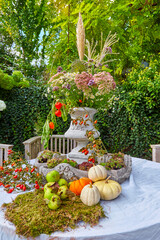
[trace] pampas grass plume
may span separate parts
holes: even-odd
[[[79,57],[80,60],[82,61],[84,57],[85,47],[85,30],[83,24],[83,22],[82,17],[80,12],[79,14],[79,18],[78,20],[76,32],[77,32],[77,46]]]

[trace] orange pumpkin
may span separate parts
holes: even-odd
[[[70,191],[74,192],[76,195],[80,195],[83,188],[85,186],[90,183],[92,183],[92,181],[88,178],[84,178],[86,177],[82,178],[81,178],[78,180],[71,182],[70,186],[69,190],[70,188]]]

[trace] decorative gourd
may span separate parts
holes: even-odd
[[[85,186],[90,183],[92,183],[92,181],[88,178],[84,178],[86,177],[82,178],[81,178],[78,180],[71,182],[70,187],[69,186],[70,191],[74,192],[76,195],[80,195],[81,192],[84,187]]]
[[[88,206],[92,206],[97,204],[100,200],[100,194],[98,188],[91,183],[87,185],[82,189],[80,196],[81,201],[86,205]]]
[[[120,194],[122,189],[119,183],[115,181],[111,180],[108,179],[111,177],[107,178],[106,180],[102,180],[94,183],[94,184],[98,189],[100,193],[100,198],[103,200],[111,200],[117,198]]]
[[[88,172],[88,176],[92,181],[96,182],[96,181],[105,179],[107,176],[107,170],[101,165],[97,165],[92,167],[91,167]]]

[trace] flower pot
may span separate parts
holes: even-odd
[[[112,170],[107,170],[108,177],[109,176],[111,176],[111,179],[115,181],[116,181],[121,184],[122,183],[129,178],[132,170],[132,159],[130,155],[126,155],[125,153],[124,157],[124,161],[125,167],[121,168],[122,169]]]
[[[78,169],[73,167],[67,163],[61,163],[56,166],[57,167],[52,168],[48,168],[46,163],[38,163],[38,159],[36,159],[35,164],[35,165],[39,170],[40,173],[45,177],[46,177],[47,173],[53,170],[59,171],[58,172],[62,175],[60,176],[68,181],[68,182],[74,180],[84,177],[88,177],[88,171]],[[111,179],[116,181],[120,183],[120,184],[122,183],[129,178],[132,170],[132,159],[130,155],[126,155],[125,153],[124,158],[125,167],[115,170],[107,170],[107,176],[111,176]],[[104,155],[104,160],[103,162],[107,162],[109,159],[108,155]],[[99,163],[103,161],[101,160],[103,159],[98,159]],[[110,156],[112,155],[110,154],[109,154]]]
[[[57,167],[51,168],[46,167],[48,166],[41,166],[39,167],[39,171],[45,178],[47,174],[47,173],[51,171],[55,170],[59,172],[61,176],[61,178],[63,178],[67,181],[69,182],[75,180],[76,180],[83,177],[88,177],[88,172],[86,171],[81,170],[73,167],[66,163],[61,163],[56,166]]]
[[[88,139],[86,135],[86,131],[94,131],[94,137],[96,138],[100,136],[100,134],[95,128],[93,124],[93,117],[97,110],[93,108],[83,107],[85,108],[80,107],[78,108],[73,108],[72,112],[70,113],[71,117],[71,121],[70,126],[66,133],[65,132],[65,137],[68,138],[76,140],[77,144],[77,146],[69,153],[68,154],[68,158],[74,160],[78,162],[76,163],[81,163],[88,160],[88,156],[91,155],[91,151],[86,155],[81,152],[79,152],[80,149],[85,148],[88,143]]]

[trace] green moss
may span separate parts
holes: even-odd
[[[44,192],[41,190],[36,190],[36,191],[23,194],[17,196],[15,200],[11,203],[2,205],[6,208],[5,212],[5,216],[7,220],[13,222],[16,227],[16,233],[23,236],[28,237],[35,237],[41,234],[50,234],[56,231],[64,231],[69,227],[73,229],[76,228],[79,221],[83,221],[90,224],[92,226],[98,224],[100,218],[105,216],[102,207],[98,204],[94,206],[90,207],[87,206],[82,203],[79,197],[76,197],[75,202],[68,200],[63,200],[62,204],[60,208],[56,210],[50,210],[44,199]]]

